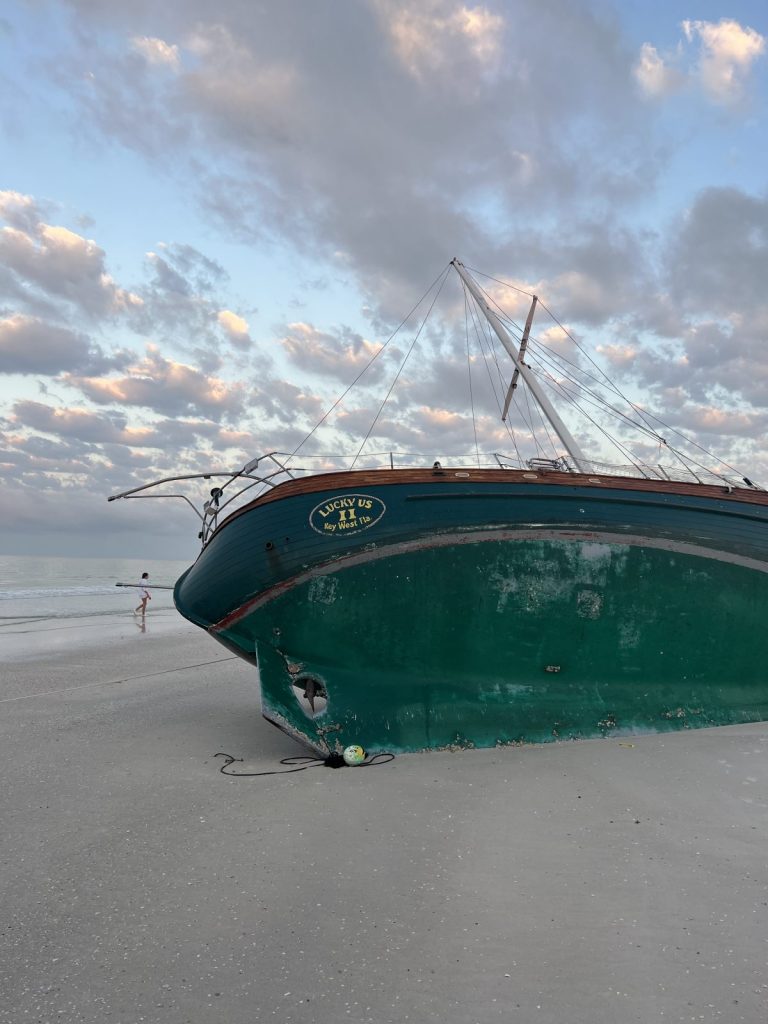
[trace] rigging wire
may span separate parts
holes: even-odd
[[[485,341],[490,346],[490,341],[485,334],[485,330],[478,326],[479,317],[476,312],[474,300],[467,305],[467,287],[462,283],[465,297],[465,308],[469,309],[476,338],[483,357],[491,388],[500,416],[502,412],[502,403],[499,398],[485,349]],[[506,431],[512,442],[521,465],[524,464],[515,435],[507,421],[503,421]],[[497,371],[502,389],[503,389],[503,379],[497,362],[496,364]],[[533,435],[530,423],[526,424]],[[483,319],[480,323],[485,323],[488,330],[487,322]]]
[[[532,418],[530,414],[530,406],[527,394],[527,387],[523,387],[522,393],[525,398],[528,411],[527,417],[526,412],[523,410],[516,394],[513,397],[512,401],[519,417],[528,429],[537,452],[542,451],[538,443],[532,424]],[[521,453],[516,449],[521,466],[525,466],[526,462]]]
[[[438,279],[440,284],[423,320],[417,331],[388,391],[377,412],[350,466],[350,471],[354,467],[383,410],[419,338],[441,292],[450,269],[450,263],[444,270]]]
[[[687,473],[700,480],[691,468],[691,464],[709,475],[718,476],[712,469],[686,455],[670,444],[654,430],[634,420],[566,372],[562,375],[583,393],[581,400],[589,403],[605,412],[610,412],[641,433],[649,436],[667,449],[672,457],[680,461]],[[643,460],[629,449],[623,442],[590,419],[611,443],[637,467],[635,460],[643,464]],[[537,341],[531,348],[534,359],[536,350],[540,349],[548,353],[550,357],[548,361],[539,353],[538,357],[542,362],[547,361],[562,373],[562,369],[556,361],[560,355],[551,351],[549,347]],[[700,445],[696,445],[716,461],[738,475],[738,471],[704,449]],[[582,414],[587,415],[578,403],[576,406]],[[584,397],[586,394],[592,398]]]
[[[591,405],[603,412],[613,413],[619,420],[623,420],[635,429],[645,434],[649,434],[654,440],[661,440],[658,435],[632,419],[606,401],[603,397],[574,378],[562,369],[548,347],[539,342],[529,346],[532,362],[539,363],[542,371],[549,374],[548,366],[552,367],[559,373],[576,389],[581,401]],[[592,419],[587,417],[622,455],[626,455],[635,466],[638,461],[642,464],[643,460],[636,455],[619,439]],[[582,407],[574,402],[575,406],[583,416],[587,416]],[[558,382],[553,378],[557,385],[564,388],[562,381]]]
[[[599,393],[588,387],[574,376],[563,369],[558,360],[573,366],[571,362],[540,341],[533,339],[529,339],[529,348],[535,355],[538,351],[538,358],[550,364],[567,379],[584,392],[592,396],[595,404],[600,406],[642,433],[647,434],[656,441],[665,441],[656,431],[633,419],[621,410],[605,400]],[[590,379],[597,380],[591,375],[587,375]]]
[[[539,297],[539,305],[598,373],[599,378],[573,363],[564,356],[557,356],[584,375],[606,387],[624,401],[644,423],[640,424],[603,400],[605,406],[639,430],[652,436],[667,448],[672,455],[678,459],[689,473],[698,479],[691,469],[689,463],[709,474],[717,476],[714,471],[679,451],[668,443],[653,426],[650,420],[656,421],[667,431],[671,431],[685,442],[703,452],[706,456],[736,475],[741,476],[741,472],[714,453],[649,410],[645,410],[631,401],[577,340]],[[532,294],[526,290],[472,268],[467,268],[480,276],[532,298]],[[503,320],[514,325],[515,329],[519,331],[519,326],[512,321],[490,294],[483,289],[488,301],[500,311]],[[537,341],[537,345],[544,347],[544,343]]]
[[[491,275],[485,273],[476,268],[466,267],[466,269],[472,273],[485,278],[491,280],[508,288],[516,291],[532,299],[534,294],[524,289],[510,283],[496,278]]]
[[[496,389],[489,363],[489,359],[486,353],[486,344],[495,366],[501,393],[503,394],[505,387],[504,377],[493,349],[491,329],[485,318],[479,315],[473,296],[469,307],[472,318],[476,336],[481,349],[500,417],[502,416],[502,408],[503,404]],[[513,430],[507,421],[503,421],[508,434],[512,441],[519,458],[522,460]],[[526,421],[526,426],[533,435],[533,429],[531,423]]]
[[[642,461],[622,442],[602,426],[599,422],[589,415],[577,399],[594,406],[602,411],[606,410],[606,403],[583,387],[579,383],[565,375],[565,380],[559,379],[551,373],[544,361],[534,348],[531,352],[531,369],[558,394],[566,400],[606,438],[623,456],[627,457],[637,470],[646,475],[642,468]],[[577,389],[575,393],[567,389],[566,383]],[[555,362],[555,369],[560,369]]]
[[[522,418],[529,430],[537,453],[544,458],[546,451],[539,439],[539,430],[534,427],[534,419],[527,386],[523,391],[527,409],[527,417],[523,412],[515,396],[515,405]],[[482,323],[486,324],[484,332],[486,337],[503,391],[507,389],[497,355],[497,346],[501,343],[483,317]],[[534,403],[534,408],[548,440],[555,458],[559,457],[557,446],[550,431],[547,421],[537,403]],[[505,420],[505,424],[509,433],[511,429],[510,424]],[[524,462],[515,443],[522,466]],[[519,332],[520,328],[515,324],[515,329]]]
[[[636,422],[577,381],[565,374],[565,378],[573,385],[592,398],[581,396],[581,401],[588,403],[604,411],[610,411],[636,429],[656,440],[665,447],[672,457],[677,459],[689,474],[701,482],[691,466],[695,466],[706,474],[718,476],[712,469],[684,454],[655,432]],[[575,406],[622,454],[626,455],[639,471],[643,472],[641,467],[645,463],[629,447],[587,415],[584,410],[563,388],[562,392]],[[723,465],[728,465],[713,455],[714,460]],[[552,380],[561,388],[563,383]],[[739,471],[733,470],[737,475]],[[537,347],[542,347],[540,342]]]
[[[636,461],[637,457],[626,446],[585,412],[579,401],[592,405],[659,443],[696,479],[692,466],[717,478],[719,474],[696,459],[684,454],[657,431],[657,424],[735,475],[741,477],[740,471],[696,441],[663,420],[660,416],[633,403],[543,302],[539,299],[539,305],[594,369],[596,375],[532,336],[529,342],[531,357],[537,355],[540,372],[548,373],[547,366],[551,367],[575,389],[579,399],[551,376],[551,384],[623,454],[642,472]],[[443,287],[450,268],[450,263],[435,279],[398,326],[292,452],[286,455],[286,466],[327,419],[378,358],[437,285],[437,291],[389,390],[350,467],[354,467],[411,354]],[[466,288],[463,284],[465,306],[465,334],[476,461],[480,459],[469,350],[468,308],[499,412],[501,407],[484,343],[486,341],[503,391],[505,386],[492,338],[488,338],[489,328],[481,333],[478,329],[474,306],[468,302]],[[522,409],[517,396],[513,395],[514,406],[531,434],[536,451],[543,454],[542,444],[539,438],[540,428],[534,428],[528,388],[523,388],[528,414]],[[626,403],[638,419],[622,411],[586,383],[587,381],[606,389]],[[473,274],[530,298],[534,297],[530,291],[469,267]],[[497,310],[501,320],[519,336],[522,330],[484,288],[486,300]],[[521,465],[524,463],[513,427],[505,420],[505,428]],[[557,454],[557,448],[541,410],[536,404],[537,413],[553,451]]]
[[[737,476],[742,477],[741,472],[694,440],[664,421],[653,413],[647,410],[646,414],[651,418],[662,424],[665,429],[675,434],[687,443],[701,451],[716,462],[725,467]],[[669,449],[674,451],[665,438],[659,438],[662,444]],[[705,468],[699,464],[693,462],[701,468]]]
[[[449,264],[435,279],[381,347],[366,364],[350,384],[328,409],[321,418],[290,455],[289,459],[295,457],[302,447],[314,434],[362,377],[379,356],[383,352],[413,314],[419,307],[441,278],[443,279],[438,290],[442,289],[445,278],[450,268]],[[427,315],[428,316],[436,300],[436,296]]]
[[[504,424],[507,426],[508,433],[512,439],[516,454],[521,467],[525,465],[522,455],[517,444],[516,436],[516,432],[508,417]],[[525,422],[518,404],[516,396],[513,395],[513,400],[521,420]]]
[[[523,391],[528,412],[527,419],[515,397],[515,406],[529,429],[538,455],[542,457],[546,455],[545,449],[539,439],[540,431],[533,427],[533,416],[528,388],[524,386]],[[544,433],[548,441],[555,459],[560,457],[558,446],[550,429],[550,425],[537,401],[533,405]],[[506,313],[485,289],[481,289],[490,305],[494,305],[500,314],[499,319],[511,327],[518,337],[514,338],[520,346],[521,342],[522,328],[514,321]],[[531,294],[520,289],[515,289],[529,297],[534,298]],[[495,344],[493,348],[494,358],[498,367]]]
[[[592,424],[599,433],[603,435],[609,444],[613,446],[623,458],[627,460],[642,476],[648,476],[646,463],[635,452],[609,431],[593,417],[589,415],[573,394],[566,388],[563,382],[552,381],[549,385],[557,390],[559,395],[568,402],[587,420]],[[604,461],[602,460],[588,460],[592,461]],[[652,475],[656,475],[654,470]]]
[[[621,442],[607,431],[603,426],[585,411],[576,399],[567,389],[562,382],[553,377],[547,370],[542,369],[542,380],[547,383],[563,398],[567,401],[605,437],[622,455],[626,457],[635,468],[643,476],[647,478],[647,474],[637,456]]]
[[[496,368],[496,374],[499,386],[503,393],[504,383],[503,376],[497,361],[493,357],[492,345],[490,337],[490,329],[485,319],[478,314],[473,298],[470,295],[469,309],[475,335],[483,356],[496,403],[501,414],[502,405],[490,365],[488,352]],[[467,290],[464,286],[465,302],[467,301]]]
[[[646,420],[643,410],[626,397],[618,386],[602,369],[591,356],[587,350],[578,342],[568,330],[549,309],[544,303],[541,303],[542,307],[588,361],[603,377],[608,387],[612,390],[635,411],[638,416],[644,421]],[[652,429],[650,425],[646,422],[648,429]]]
[[[538,296],[538,303],[556,325],[561,329],[564,334],[595,369],[600,376],[595,378],[578,366],[579,371],[608,387],[633,409],[641,419],[645,420],[645,414],[641,407],[636,406],[621,390],[615,382],[606,373],[540,298]],[[480,271],[473,270],[473,273],[532,298],[532,293]],[[483,289],[484,293],[489,301],[501,314],[501,318],[510,323],[519,331],[519,327],[508,316],[491,295]],[[563,356],[564,361],[575,367],[577,365],[572,363]],[[646,423],[647,429],[652,431],[650,424]],[[662,420],[658,420],[665,426]]]
[[[556,458],[559,458],[558,450],[548,426],[547,422],[538,403],[534,401],[534,406],[545,433],[549,441],[552,451]],[[524,392],[529,412],[531,408],[529,390],[526,386]],[[542,456],[544,456],[544,447],[536,445]]]
[[[464,289],[465,323],[465,338],[467,361],[469,393],[475,446],[478,469],[480,466],[480,459],[477,435],[477,430],[474,403],[472,383],[471,364],[469,342],[469,328],[467,314],[467,296],[466,289]]]
[[[555,362],[560,361],[572,367],[574,371],[611,390],[643,419],[643,411],[629,400],[605,372],[541,300],[537,297],[538,303],[563,332],[564,334],[595,368],[600,376],[596,377],[560,353],[555,352],[552,348],[534,337],[529,338],[529,343],[548,351]],[[601,403],[641,431],[650,433],[656,440],[662,440],[658,434],[648,423],[642,424],[632,419],[609,403],[600,396],[596,396]],[[503,309],[488,292],[482,290],[491,305],[495,306],[500,319],[519,333],[521,328]],[[491,280],[531,297],[531,293],[491,276]],[[569,375],[560,365],[559,370],[575,383],[586,389],[586,385],[573,375]]]
[[[523,396],[525,400],[527,412],[527,417],[524,421],[529,425],[537,456],[544,457],[545,453],[544,449],[540,442],[535,428],[533,425],[533,415],[531,407],[529,390],[526,386],[523,390]]]

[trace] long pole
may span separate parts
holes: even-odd
[[[520,358],[513,341],[501,322],[488,304],[474,280],[459,260],[454,258],[451,263],[469,290],[494,331],[513,361],[516,368],[544,413],[580,472],[588,472],[587,460],[581,450],[534,377]]]
[[[146,584],[150,589],[157,590],[161,589],[166,590],[174,590],[174,586],[161,585],[157,585],[150,583]],[[138,588],[139,584],[137,583],[130,583],[116,582],[115,586],[119,587]]]

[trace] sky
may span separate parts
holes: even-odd
[[[486,378],[482,345],[470,349],[463,294],[452,270],[425,325],[423,318],[452,257],[478,270],[494,296],[508,295],[519,323],[534,292],[560,323],[537,318],[533,327],[557,349],[572,335],[634,403],[751,478],[768,486],[768,131],[768,5],[762,0],[333,0],[132,0],[5,0],[0,15],[0,553],[189,558],[198,550],[196,517],[182,501],[106,501],[108,496],[168,475],[233,470],[266,452],[301,450],[294,464],[323,469],[321,454],[371,454],[391,451],[461,463],[479,453],[510,452],[512,442]],[[511,424],[522,444],[526,433],[524,410],[515,409]],[[588,427],[573,422],[563,416],[586,448]],[[357,388],[334,404],[375,355]]]

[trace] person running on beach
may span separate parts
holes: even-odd
[[[140,600],[140,604],[134,610],[134,615],[139,614],[143,617],[146,615],[147,603],[151,598],[149,587],[149,576],[148,572],[143,572],[138,588]]]

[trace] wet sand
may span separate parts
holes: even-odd
[[[0,734],[2,738],[0,937],[0,1021],[161,1023],[170,1024],[355,1021],[377,1023],[414,1021],[621,1024],[656,1021],[764,1022],[768,1019],[768,725],[480,751],[403,756],[378,768],[313,769],[280,777],[230,779],[219,773],[219,750],[246,759],[238,770],[279,770],[279,759],[304,751],[260,718],[255,672],[171,612],[147,619],[146,633],[131,618],[21,624],[0,634]]]

